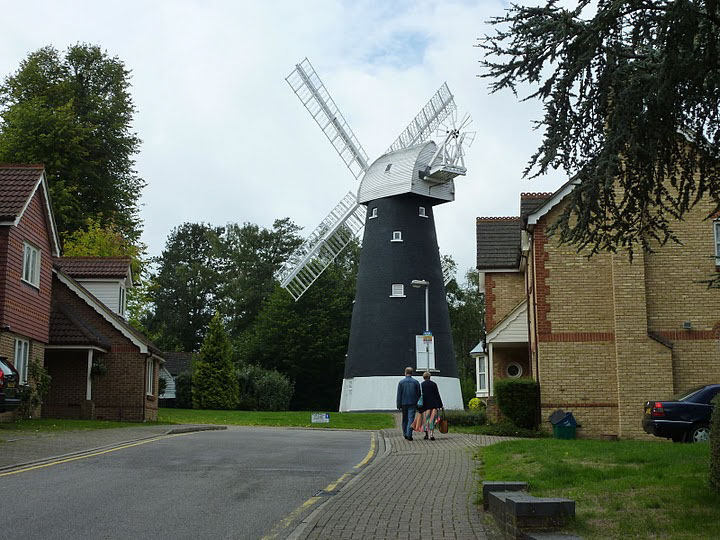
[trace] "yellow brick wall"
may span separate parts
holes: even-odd
[[[492,273],[494,288],[493,292],[494,296],[493,300],[494,314],[493,319],[496,324],[509,314],[525,297],[525,281],[524,274],[519,272],[509,273]]]

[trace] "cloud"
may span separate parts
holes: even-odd
[[[521,178],[527,160],[538,144],[540,134],[531,130],[531,120],[539,118],[542,111],[536,103],[520,103],[510,94],[488,95],[486,81],[478,78],[480,51],[472,45],[488,30],[484,21],[503,12],[507,4],[499,1],[337,2],[132,1],[98,2],[78,0],[70,2],[0,2],[0,7],[9,20],[33,22],[6,26],[0,38],[0,72],[9,75],[29,52],[50,43],[61,49],[76,42],[97,43],[122,59],[132,71],[132,92],[138,111],[133,125],[144,142],[136,166],[148,185],[143,194],[144,239],[153,254],[160,254],[170,229],[185,221],[203,221],[215,224],[250,221],[269,227],[276,218],[288,216],[310,232],[346,192],[357,189],[357,184],[283,79],[307,55],[372,160],[381,154],[445,80],[449,84],[460,110],[472,114],[477,137],[467,156],[468,176],[457,181],[456,201],[436,209],[440,251],[454,256],[462,273],[475,264],[475,216],[518,214],[519,191],[549,191],[563,183],[562,175],[530,182]]]

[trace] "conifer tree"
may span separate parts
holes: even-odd
[[[220,314],[216,313],[211,321],[196,362],[193,374],[193,407],[197,409],[216,409],[223,410],[236,408],[238,404],[238,382],[234,372],[232,357],[232,347]]]

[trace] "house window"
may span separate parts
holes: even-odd
[[[21,339],[15,339],[14,365],[19,374],[19,380],[20,384],[27,384],[28,376],[29,348],[29,341]]]
[[[402,232],[400,231],[393,231],[392,238],[391,242],[402,242]]]
[[[147,382],[146,380],[147,395],[152,397],[154,390],[154,362],[152,358],[149,358],[146,362]]]
[[[369,217],[369,219],[377,218],[378,216],[378,211],[377,207],[375,207],[371,209],[371,213]]]
[[[40,251],[32,245],[25,243],[24,246],[24,250],[22,276],[22,280],[34,286],[39,288],[40,266]]]
[[[391,163],[387,165],[384,172],[387,173],[389,173],[391,169],[392,165],[392,163]]]
[[[715,241],[715,251],[716,265],[720,266],[720,219],[714,221]]]
[[[508,377],[513,378],[518,378],[522,376],[523,370],[521,365],[516,362],[512,362],[507,365],[506,369],[506,373]]]
[[[119,315],[124,317],[125,313],[126,305],[126,292],[125,288],[121,286],[119,289],[118,310]]]
[[[477,383],[477,392],[483,393],[487,395],[488,383],[487,362],[489,358],[485,355],[480,355],[477,359],[477,370],[478,374]]]
[[[391,295],[391,297],[405,297],[404,290],[404,285],[402,284],[392,284]]]
[[[426,210],[425,207],[421,207],[423,206],[419,207],[419,216],[422,217],[427,218]]]

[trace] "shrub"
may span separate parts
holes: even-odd
[[[550,435],[546,431],[542,430],[521,428],[508,421],[504,421],[486,426],[482,429],[481,433],[485,435],[521,437],[532,438],[546,437]]]
[[[720,394],[713,399],[714,408],[711,420],[710,447],[710,460],[709,481],[711,488],[720,493]]]
[[[495,394],[498,406],[503,415],[511,422],[520,428],[533,429],[537,427],[537,407],[538,383],[532,379],[528,378],[520,378],[516,379],[496,379],[494,385]]]
[[[35,361],[31,361],[28,366],[28,385],[21,387],[20,393],[21,401],[18,412],[18,415],[23,418],[31,418],[38,411],[49,391],[51,382],[51,377],[48,373],[47,369],[41,364]]]
[[[183,409],[188,409],[192,408],[192,374],[189,372],[185,372],[175,376],[175,407]]]
[[[236,371],[239,389],[239,403],[238,408],[242,410],[287,411],[294,391],[294,383],[287,377],[275,370],[268,370],[256,365],[243,365]]]
[[[482,400],[481,399],[476,397],[477,398],[472,398],[468,403],[468,409],[471,410],[485,410],[486,408],[486,403]]]
[[[487,422],[487,417],[485,411],[481,410],[468,411],[456,410],[446,410],[444,414],[447,419],[449,424],[453,426],[476,426],[485,425]]]

